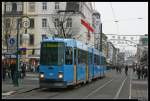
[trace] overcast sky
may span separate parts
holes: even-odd
[[[101,14],[101,18],[103,23],[103,32],[106,34],[125,34],[129,35],[130,34],[134,35],[137,34],[148,34],[148,3],[146,2],[95,2],[95,9]],[[118,31],[117,29],[117,23],[112,21],[116,18],[118,21],[119,19],[118,26]],[[137,19],[139,18],[144,18],[142,19]],[[114,15],[113,13],[114,10]],[[113,12],[112,10],[113,8]]]
[[[126,35],[141,35],[148,34],[148,3],[146,2],[95,2],[95,9],[101,14],[101,18],[103,25],[103,33],[108,34]],[[125,51],[129,51],[134,54],[136,53],[137,48],[128,46],[128,48],[123,47],[125,48],[120,47],[120,49]],[[114,22],[114,20],[118,20],[119,21],[118,23]],[[143,19],[138,19],[138,18],[142,18]],[[115,47],[117,47],[116,45]]]

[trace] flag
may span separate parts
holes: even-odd
[[[89,31],[94,32],[94,30],[90,25],[90,24],[82,19],[81,20],[81,24],[83,24],[88,30]]]

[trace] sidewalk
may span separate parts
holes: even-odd
[[[17,87],[14,86],[12,82],[12,80],[7,78],[7,80],[6,81],[2,81],[2,97],[6,97],[13,94],[26,92],[31,90],[39,88],[39,86],[38,73],[27,73],[25,78],[23,79],[19,79],[19,86]]]
[[[138,99],[142,101],[148,101],[148,79],[137,79],[137,77],[136,73],[133,73],[132,76],[132,86],[131,95],[131,99]]]

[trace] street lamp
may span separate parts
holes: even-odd
[[[16,66],[14,78],[16,78],[14,80],[14,84],[15,86],[19,86],[19,82],[18,81],[20,73],[19,72],[19,34],[20,26],[22,22],[17,21],[17,46],[16,59],[17,65]],[[26,33],[27,31],[27,27],[28,29],[29,25],[28,21],[24,21],[23,24],[26,29]],[[24,19],[22,18],[28,18],[29,20],[29,17],[25,17],[27,16],[23,17],[20,18]]]

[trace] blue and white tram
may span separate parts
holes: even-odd
[[[72,39],[65,39],[57,38],[53,38],[51,39],[46,39],[41,42],[40,62],[40,66],[39,70],[40,74],[39,79],[39,84],[41,88],[65,88],[71,85],[75,85],[92,81],[94,79],[104,76],[104,74],[106,70],[105,62],[105,58],[104,54],[93,48],[86,45],[79,41]]]

